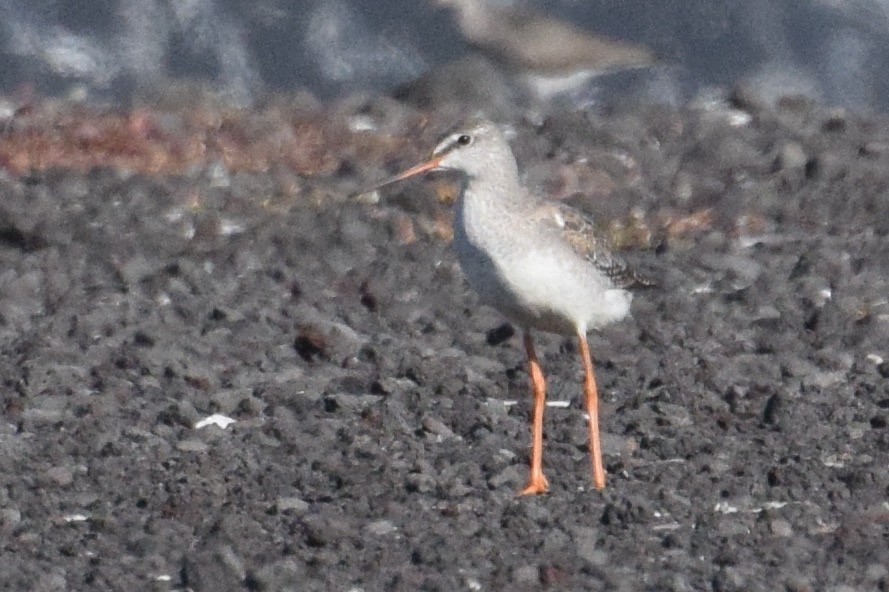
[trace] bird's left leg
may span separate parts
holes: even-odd
[[[598,394],[593,365],[585,332],[578,332],[578,342],[585,374],[584,389],[586,407],[589,418],[590,450],[592,465],[593,482],[595,487],[600,490],[604,489],[606,480],[600,440],[598,420]]]

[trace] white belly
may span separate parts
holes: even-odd
[[[513,321],[524,327],[562,334],[573,334],[579,330],[583,332],[623,318],[629,312],[630,294],[612,287],[609,281],[590,264],[572,252],[566,245],[564,249],[540,250],[531,245],[512,244],[500,236],[496,249],[484,244],[480,245],[455,225],[455,243],[458,259],[470,285],[480,296],[482,301],[498,309]]]

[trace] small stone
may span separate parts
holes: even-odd
[[[437,484],[436,480],[432,475],[425,473],[412,473],[407,476],[406,480],[406,484],[409,491],[424,493],[427,493],[434,490]]]
[[[790,537],[792,534],[792,527],[788,521],[780,519],[775,520],[771,521],[770,526],[771,531],[775,536],[782,537]]]
[[[716,147],[712,154],[719,166],[728,169],[736,169],[741,170],[756,167],[760,162],[761,156],[759,151],[748,142],[741,138],[734,135],[730,135],[725,137]]]
[[[802,377],[802,383],[804,387],[812,387],[820,389],[826,389],[832,386],[845,382],[847,377],[847,373],[843,371],[822,371],[816,370],[807,375]]]
[[[293,559],[289,558],[272,563],[266,564],[248,573],[247,580],[251,585],[247,588],[258,590],[291,590],[295,589],[314,590],[319,588],[310,588],[305,572],[305,567]],[[294,588],[294,582],[300,582],[300,588]]]
[[[402,394],[416,387],[416,383],[412,380],[407,378],[382,377],[375,384],[375,388],[381,392],[387,394]]]
[[[439,420],[428,416],[422,420],[422,426],[425,431],[436,435],[444,439],[459,438],[449,427]]]
[[[889,568],[885,565],[878,563],[872,563],[866,569],[865,576],[868,581],[875,582],[885,579],[889,576]]]
[[[211,399],[216,406],[219,412],[225,414],[230,414],[236,410],[242,401],[250,399],[253,391],[249,388],[237,388],[235,389],[223,389],[214,393]]]
[[[717,573],[713,581],[713,589],[717,592],[741,592],[748,589],[744,578],[739,571],[731,567],[725,567]]]
[[[21,513],[19,510],[12,508],[5,508],[0,511],[0,527],[13,528],[21,522]]]
[[[397,213],[393,218],[391,222],[392,228],[392,232],[399,245],[407,245],[416,242],[417,237],[412,219],[407,214],[401,213]]]
[[[64,421],[64,411],[53,409],[25,409],[21,415],[23,427],[26,431],[32,431],[38,428],[52,425]]]
[[[543,552],[552,554],[562,552],[570,543],[570,538],[562,529],[554,528],[548,531],[547,531],[543,541]]]
[[[533,521],[542,525],[551,523],[552,512],[550,510],[545,504],[529,504],[524,507],[526,517]]]
[[[287,512],[298,515],[306,513],[309,509],[309,503],[297,497],[283,497],[285,498],[280,498],[276,501],[274,506],[277,511],[282,512]]]
[[[509,408],[502,400],[498,399],[488,398],[483,403],[480,408],[481,417],[492,426],[496,426],[507,419],[509,414]]]
[[[747,525],[735,517],[739,514],[731,514],[717,522],[717,531],[720,536],[729,537],[742,536],[749,533],[749,529]]]
[[[608,555],[603,551],[596,548],[598,537],[596,530],[588,527],[580,527],[575,532],[576,552],[579,557],[594,566],[601,566],[606,564],[608,560]]]
[[[537,567],[529,565],[524,565],[513,570],[512,577],[513,582],[517,584],[539,584],[539,571]]]
[[[120,264],[118,268],[118,272],[128,286],[136,285],[144,278],[151,275],[156,269],[155,265],[143,256],[138,255]]]
[[[660,402],[657,402],[654,407],[657,412],[671,425],[678,426],[689,426],[693,424],[691,417],[687,408],[683,406]]]
[[[61,573],[50,573],[46,572],[39,575],[33,589],[39,590],[56,591],[56,590],[61,591],[67,589],[68,585],[65,576]]]
[[[801,576],[792,576],[783,583],[787,591],[788,592],[813,592],[813,587],[808,581]]]
[[[297,353],[303,360],[310,362],[320,358],[324,358],[341,361],[357,354],[369,339],[364,335],[360,334],[344,323],[326,318],[316,310],[306,307],[293,313],[306,320],[299,327],[293,346]]]
[[[780,320],[782,316],[781,312],[775,307],[771,305],[765,305],[759,307],[751,320],[756,323],[764,325],[768,325],[774,321]]]
[[[208,445],[203,441],[195,439],[186,439],[178,442],[176,445],[177,450],[184,452],[206,452],[208,449]]]
[[[803,148],[799,143],[791,141],[784,144],[780,149],[778,153],[775,165],[778,170],[800,170],[805,166],[808,160],[807,156]]]
[[[221,545],[214,548],[206,548],[200,549],[185,558],[183,569],[189,585],[201,590],[216,589],[224,589],[228,582],[244,580],[246,574],[244,558],[239,555],[230,545]]]
[[[337,393],[324,399],[325,410],[329,412],[334,412],[340,410],[355,412],[365,409],[379,403],[382,397],[375,395],[353,395],[345,393]]]
[[[47,471],[46,475],[54,484],[61,486],[69,486],[73,481],[73,472],[68,467],[53,467]]]
[[[686,578],[678,574],[674,574],[664,579],[656,589],[672,592],[691,592],[695,589],[690,584]]]
[[[876,157],[889,153],[889,143],[878,141],[866,141],[860,149],[861,155]]]
[[[517,484],[521,483],[523,469],[521,465],[511,465],[502,470],[501,472],[489,478],[489,484],[493,487],[498,488],[510,484]]]
[[[367,527],[367,530],[371,535],[382,536],[390,534],[396,531],[397,527],[389,520],[380,520],[369,523]]]

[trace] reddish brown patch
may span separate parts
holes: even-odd
[[[712,209],[706,208],[683,216],[669,217],[664,224],[669,239],[677,239],[690,238],[712,229],[714,220]]]
[[[232,172],[264,172],[274,168],[291,170],[302,177],[333,174],[346,162],[360,158],[371,165],[385,163],[401,151],[408,140],[381,133],[352,132],[330,113],[273,105],[257,112],[212,105],[185,107],[176,112],[141,106],[128,111],[94,107],[74,106],[32,99],[9,120],[0,140],[0,166],[14,176],[47,169],[71,169],[81,171],[104,167],[161,175],[177,175],[219,161]]]

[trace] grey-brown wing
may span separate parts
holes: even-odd
[[[568,22],[556,20],[518,8],[499,13],[509,22],[506,28],[512,35],[510,47],[503,47],[504,42],[499,48],[505,62],[520,61],[526,67],[565,73],[580,66],[584,69],[603,71],[653,65],[656,61],[655,57],[646,47],[591,34]]]
[[[656,282],[637,273],[620,257],[613,252],[609,240],[597,231],[591,218],[579,211],[566,205],[556,202],[547,202],[538,207],[536,214],[542,221],[550,223],[559,231],[566,242],[579,254],[585,258],[614,283],[617,287],[626,288],[655,286]]]

